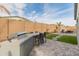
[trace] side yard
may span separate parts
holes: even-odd
[[[54,34],[48,33],[46,34],[46,38],[51,40],[55,37],[59,35],[58,34]]]
[[[60,37],[60,39],[59,37],[57,41],[65,42],[68,43],[77,45],[77,37],[76,36],[72,36],[64,35]]]
[[[63,42],[75,45],[77,45],[77,37],[75,36],[65,35],[60,36],[58,39],[57,37],[57,41]],[[57,36],[59,35],[57,34],[47,33],[46,38],[52,40]]]

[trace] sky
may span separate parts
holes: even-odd
[[[17,16],[24,17],[32,21],[37,22],[51,24],[56,24],[58,22],[62,22],[62,24],[67,25],[68,25],[72,26],[76,24],[76,21],[74,19],[74,4],[72,3],[23,3],[25,4],[21,3],[14,4],[10,3],[12,4],[5,3],[7,4],[0,4],[1,5],[5,7],[6,7],[7,11],[8,9],[10,13],[10,16]],[[7,16],[8,14],[4,11],[6,10],[0,10],[0,16]]]

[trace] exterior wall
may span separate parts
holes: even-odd
[[[50,24],[52,25],[48,25],[48,30],[49,28],[48,32],[55,32],[56,28],[56,25],[52,24],[54,25]]]
[[[41,25],[37,23],[36,24],[35,29],[37,30],[35,31],[41,32],[42,28],[41,30]]]
[[[7,24],[7,20],[0,19],[0,41],[2,41],[7,40],[8,32],[7,33],[8,29]]]
[[[76,26],[77,24],[77,41],[79,46],[79,3],[76,3],[75,6],[75,17],[74,17],[77,23]]]
[[[71,31],[76,32],[77,29],[76,26],[64,26],[63,30],[64,28],[64,31]]]
[[[77,36],[78,46],[79,44],[79,20],[78,18],[77,27]]]
[[[11,20],[7,19],[0,19],[0,41],[2,41],[7,40],[7,39],[11,34],[19,32],[24,32],[25,31],[25,27],[24,24],[25,26],[25,21],[16,20],[12,20],[11,18]]]
[[[24,32],[25,30],[24,24],[25,26],[24,21],[18,20],[9,20],[9,36],[14,33],[20,32]]]
[[[0,18],[0,41],[3,41],[9,39],[7,38],[11,36],[11,34],[19,32],[36,32],[34,31],[41,32],[53,32],[57,31],[55,30],[60,31],[56,29],[56,25],[54,24],[49,24],[51,25],[47,24],[39,23],[34,23],[30,21],[25,20],[27,21],[23,20],[25,19],[21,19],[17,20],[16,18],[14,19],[12,19],[8,18],[10,19],[6,18]],[[66,30],[73,30],[74,31],[75,30],[74,27],[65,27]]]
[[[27,22],[26,20],[25,25],[25,32],[33,32],[34,30],[34,24],[31,22]]]

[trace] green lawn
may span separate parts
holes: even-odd
[[[61,36],[59,39],[58,37],[58,41],[64,42],[72,44],[77,45],[77,37],[75,36],[70,36],[65,35]]]
[[[55,37],[59,35],[58,34],[54,34],[48,33],[46,36],[46,38],[51,40]]]

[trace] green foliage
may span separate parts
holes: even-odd
[[[59,34],[54,34],[48,33],[46,36],[47,39],[51,39],[51,40]]]
[[[77,37],[75,36],[70,36],[65,35],[61,36],[59,39],[58,37],[58,41],[64,42],[72,44],[77,45]]]

